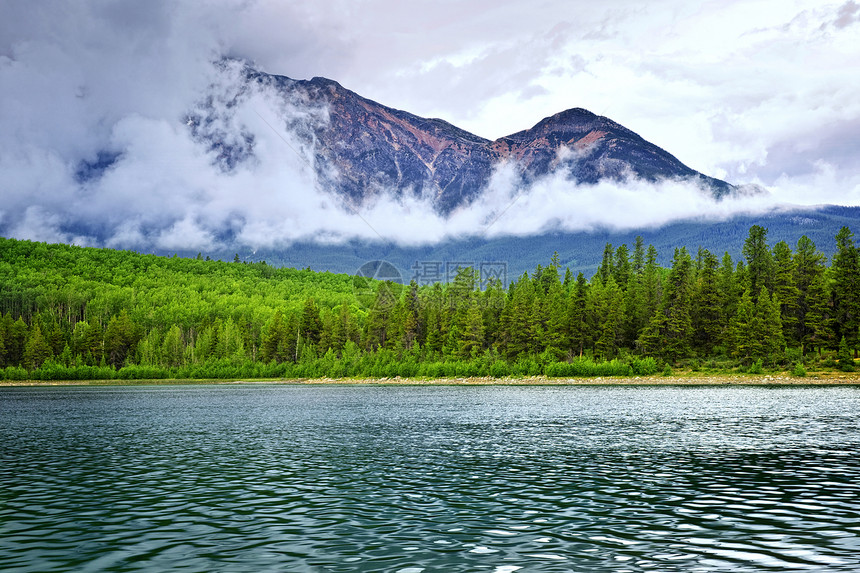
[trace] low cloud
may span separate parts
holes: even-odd
[[[239,243],[253,248],[285,246],[295,241],[341,242],[352,239],[422,244],[463,236],[527,235],[555,230],[626,229],[656,227],[679,219],[713,218],[819,204],[860,205],[860,178],[857,174],[857,78],[840,70],[853,69],[857,48],[852,35],[860,19],[856,2],[803,10],[785,8],[767,17],[736,18],[744,3],[668,18],[673,10],[564,6],[555,23],[544,18],[555,10],[536,11],[514,2],[464,5],[456,15],[426,2],[426,18],[381,0],[340,12],[334,4],[290,6],[264,0],[210,4],[156,1],[132,5],[105,0],[82,3],[5,3],[0,37],[0,234],[18,238],[146,250],[215,250]],[[500,165],[482,196],[442,218],[427,199],[383,191],[359,210],[327,191],[312,169],[315,153],[306,132],[326,120],[324,108],[308,109],[263,86],[241,93],[237,68],[214,64],[224,55],[250,58],[267,70],[296,77],[329,76],[367,96],[421,113],[431,111],[488,137],[478,126],[516,122],[516,129],[528,127],[532,113],[554,113],[576,104],[610,116],[711,174],[763,185],[768,193],[742,194],[717,201],[690,181],[650,183],[633,179],[579,187],[559,173],[520,188],[513,164]],[[734,56],[725,55],[723,36],[700,42],[704,30],[713,28],[712,15],[733,26]],[[381,12],[393,17],[391,29],[409,29],[408,42],[377,25]],[[212,123],[195,125],[192,120],[202,105],[210,105]],[[818,63],[798,68],[807,48]],[[662,39],[642,53],[643,37]],[[759,19],[768,25],[749,32]],[[751,60],[761,69],[750,74]]]
[[[107,142],[119,155],[98,176],[81,183],[76,180],[74,167],[57,162],[55,155],[27,155],[31,165],[39,160],[49,178],[33,180],[22,170],[17,194],[1,223],[12,237],[149,250],[215,250],[244,246],[256,249],[285,247],[298,240],[337,243],[355,239],[417,245],[464,237],[524,236],[554,231],[623,230],[656,227],[681,219],[721,220],[736,215],[770,211],[774,208],[844,202],[846,196],[860,199],[859,182],[843,180],[824,163],[803,182],[786,177],[768,192],[738,192],[719,201],[692,181],[647,182],[630,177],[625,181],[605,181],[595,185],[579,185],[560,172],[540,179],[523,188],[516,163],[500,163],[483,194],[445,217],[436,212],[430,198],[384,190],[359,209],[326,190],[312,167],[316,153],[305,135],[327,118],[326,109],[303,107],[271,86],[244,83],[239,64],[217,65],[206,101],[208,118],[182,120],[129,116],[116,123]],[[224,163],[225,146],[213,145],[213,139],[236,145],[252,140],[249,150],[229,165]],[[205,137],[189,123],[207,121]],[[566,163],[578,160],[574,152],[563,152]]]

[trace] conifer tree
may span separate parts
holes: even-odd
[[[642,279],[643,285],[643,303],[641,309],[641,315],[637,321],[641,324],[647,324],[655,313],[662,308],[662,304],[663,286],[659,267],[657,264],[657,250],[653,245],[649,245],[646,255],[646,261]]]
[[[532,351],[534,344],[534,335],[537,323],[537,318],[534,314],[534,307],[535,295],[533,285],[527,274],[524,274],[514,288],[513,296],[510,302],[510,311],[508,315],[508,322],[505,328],[505,337],[507,341],[507,354],[509,358],[515,358],[526,355]]]
[[[487,282],[486,288],[480,301],[484,327],[485,329],[485,340],[488,346],[492,345],[496,345],[499,339],[501,327],[501,315],[506,303],[506,293],[504,287],[499,279],[493,279]]]
[[[855,365],[849,345],[844,335],[840,340],[837,353],[837,362],[840,369],[844,372],[851,372],[855,370]]]
[[[109,321],[104,336],[104,341],[106,358],[110,364],[117,368],[121,367],[125,362],[129,352],[134,347],[136,347],[138,339],[135,328],[126,311],[122,310],[119,315],[112,317]]]
[[[631,264],[631,272],[635,275],[640,276],[643,274],[645,266],[646,258],[643,238],[637,235],[634,244],[634,249]]]
[[[761,331],[751,333],[761,341],[761,353],[760,358],[768,358],[772,363],[776,363],[783,355],[785,346],[783,335],[783,326],[780,314],[780,306],[776,297],[771,297],[766,288],[762,286],[756,306],[756,312]]]
[[[616,249],[614,262],[612,271],[612,275],[616,283],[622,290],[626,290],[632,273],[627,244],[622,244]]]
[[[754,224],[749,230],[749,234],[744,243],[743,253],[747,260],[746,286],[750,291],[754,303],[756,302],[762,286],[766,287],[770,291],[773,285],[773,259],[767,243],[767,237],[768,229]]]
[[[773,284],[773,294],[780,309],[780,316],[783,326],[783,341],[794,346],[800,344],[797,325],[798,321],[799,290],[796,285],[796,263],[790,248],[783,240],[774,245],[773,254],[774,271]]]
[[[588,284],[582,272],[579,272],[574,287],[569,296],[568,301],[567,321],[568,325],[567,330],[570,352],[573,356],[582,356],[585,348],[588,343],[590,330],[589,331],[586,312]]]
[[[320,340],[322,332],[322,322],[320,314],[320,310],[313,298],[307,298],[304,303],[300,324],[301,337],[308,344],[316,345]]]
[[[743,289],[738,287],[735,277],[734,263],[729,253],[725,252],[722,258],[721,264],[718,271],[717,284],[717,288],[721,295],[723,306],[721,317],[722,324],[727,325],[733,319],[736,312],[738,302],[742,293]],[[723,336],[718,343],[724,344],[727,340]]]
[[[813,323],[820,323],[819,329],[823,326],[826,307],[823,277],[825,271],[823,255],[817,251],[814,242],[804,235],[798,241],[794,256],[795,282],[798,297],[796,307],[795,333],[790,338],[800,343],[805,350],[814,346],[812,342],[815,338],[816,327]]]
[[[404,311],[405,315],[404,324],[402,328],[404,340],[404,347],[408,349],[419,343],[423,336],[421,318],[421,304],[418,291],[418,286],[414,278],[410,283],[406,295],[404,306]]]
[[[718,262],[716,257],[705,249],[699,254],[701,268],[693,296],[693,342],[705,355],[710,354],[714,346],[722,339],[727,323],[723,321],[724,311],[724,305],[723,298],[718,285]]]
[[[829,295],[826,283],[825,274],[823,269],[818,274],[813,275],[807,289],[805,313],[803,317],[803,335],[801,341],[805,350],[818,350],[820,355],[822,349],[833,346],[834,333],[830,323],[829,315],[831,310],[829,306]]]
[[[38,324],[34,324],[30,331],[26,341],[23,356],[24,363],[29,369],[34,370],[38,368],[49,358],[53,355],[50,347],[44,337]]]
[[[610,359],[616,354],[621,334],[623,305],[623,293],[611,275],[605,284],[596,281],[589,290],[591,297],[591,319],[595,334],[594,350],[595,354],[606,360]]]
[[[692,336],[691,303],[692,261],[684,247],[676,249],[671,270],[667,281],[663,309],[666,320],[664,332],[664,354],[670,361],[676,361],[680,358],[689,355]]]
[[[730,344],[729,353],[745,363],[750,363],[752,359],[762,355],[762,341],[758,338],[758,334],[762,329],[749,289],[745,289],[738,303],[736,312],[731,322],[729,340]]]
[[[6,322],[6,332],[4,344],[5,348],[7,365],[17,365],[21,364],[24,358],[24,351],[29,329],[21,317],[13,322],[10,315],[7,313],[8,320]]]
[[[267,323],[265,328],[261,336],[261,344],[260,353],[261,359],[265,362],[269,362],[273,360],[277,362],[281,362],[288,359],[288,356],[283,356],[279,353],[279,349],[283,344],[286,335],[286,331],[283,316],[283,314],[279,308],[272,316]]]
[[[832,287],[833,311],[833,326],[836,340],[844,337],[849,349],[856,352],[858,345],[858,327],[860,327],[860,255],[854,241],[853,234],[847,227],[843,227],[836,236],[836,250],[831,267],[833,283]]]
[[[546,351],[557,360],[562,360],[568,354],[569,342],[567,328],[567,306],[563,287],[559,281],[554,281],[550,286],[549,292],[545,295],[543,304],[545,320],[543,325],[542,350]]]
[[[637,345],[641,353],[646,356],[663,356],[663,334],[665,330],[667,320],[661,308],[651,318],[649,322],[641,332],[637,340]]]
[[[390,313],[397,301],[394,297],[391,282],[385,281],[378,284],[373,303],[368,312],[365,331],[366,349],[370,351],[385,347],[388,342],[388,330]],[[301,325],[302,333],[305,328],[304,316]],[[312,312],[308,315],[313,317]]]
[[[609,277],[614,275],[614,250],[611,243],[606,243],[602,257],[602,261],[599,266],[596,275],[601,282],[605,284]]]
[[[463,334],[460,342],[459,355],[463,358],[475,358],[483,350],[484,336],[484,332],[483,317],[477,305],[471,305],[466,314]]]

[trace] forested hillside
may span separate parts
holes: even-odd
[[[837,233],[831,265],[805,235],[793,248],[784,242],[768,245],[766,228],[753,226],[743,244],[743,260],[702,250],[675,249],[670,269],[658,266],[658,251],[638,238],[633,245],[606,246],[596,274],[589,278],[560,267],[557,256],[504,288],[499,282],[482,282],[471,267],[461,269],[452,283],[424,285],[370,281],[356,277],[272,267],[266,264],[184,259],[0,238],[0,376],[10,379],[165,378],[522,375],[570,376],[651,374],[670,367],[759,369],[789,367],[802,374],[804,366],[852,368],[860,323],[860,256],[848,227]]]

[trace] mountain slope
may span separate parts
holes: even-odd
[[[439,119],[430,119],[385,106],[359,95],[328,79],[295,80],[287,77],[267,74],[246,66],[243,70],[243,89],[269,88],[299,109],[324,110],[322,119],[300,125],[287,117],[286,122],[308,147],[314,149],[314,169],[323,187],[348,198],[353,205],[360,205],[368,198],[384,192],[412,193],[431,198],[434,208],[441,213],[448,213],[476,198],[487,187],[495,168],[512,161],[524,185],[548,174],[561,174],[575,184],[593,184],[605,179],[618,180],[634,177],[656,182],[663,179],[694,179],[719,198],[734,189],[728,183],[705,176],[682,163],[669,153],[609,119],[579,108],[574,108],[544,119],[530,129],[491,141],[470,133]],[[253,143],[234,137],[239,142],[231,148],[219,142],[230,167],[233,157],[241,160]],[[195,117],[189,122],[193,130],[209,121],[207,117]]]
[[[458,264],[472,265],[479,270],[483,264],[495,268],[503,266],[507,280],[513,279],[543,263],[556,251],[562,266],[591,277],[598,267],[605,243],[633,245],[636,236],[641,234],[646,244],[652,244],[658,249],[658,263],[670,267],[675,246],[686,246],[694,255],[701,246],[720,256],[727,251],[737,261],[743,258],[742,249],[750,227],[757,224],[769,229],[768,240],[771,246],[782,240],[794,248],[799,238],[805,235],[814,241],[820,251],[830,258],[835,250],[834,237],[843,225],[855,230],[860,229],[860,207],[829,207],[784,212],[779,210],[759,215],[740,215],[721,221],[693,220],[676,221],[659,228],[648,228],[617,231],[607,229],[584,232],[553,232],[524,237],[515,236],[490,238],[474,237],[449,240],[426,246],[400,246],[393,243],[353,241],[341,244],[322,244],[309,241],[295,243],[285,249],[254,249],[242,248],[204,253],[229,262],[237,252],[244,261],[265,261],[272,265],[353,274],[368,261],[385,260],[397,268],[406,283],[412,278],[420,279],[428,267],[440,269],[442,281],[447,278],[446,272]],[[197,251],[178,251],[181,256],[194,257]],[[172,255],[175,251],[154,251],[163,255]]]

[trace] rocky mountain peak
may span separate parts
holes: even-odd
[[[621,180],[631,176],[653,181],[664,179],[695,179],[719,197],[734,189],[728,183],[705,176],[686,166],[671,154],[610,119],[576,107],[543,119],[531,128],[491,141],[436,118],[425,118],[386,106],[356,94],[333,80],[323,77],[301,80],[262,73],[246,65],[245,81],[268,86],[296,105],[322,106],[327,110],[327,120],[311,125],[300,134],[315,151],[315,167],[321,182],[326,188],[347,197],[353,205],[381,192],[412,193],[431,198],[438,212],[447,213],[475,199],[486,189],[495,168],[503,162],[514,162],[525,184],[543,176],[561,172],[572,184],[596,184],[603,179]]]

